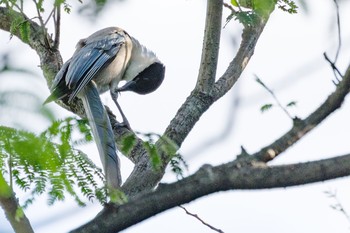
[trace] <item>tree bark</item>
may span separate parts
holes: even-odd
[[[350,175],[350,154],[342,156],[311,162],[296,164],[269,167],[264,163],[252,160],[230,162],[219,166],[213,167],[209,165],[205,165],[194,174],[179,181],[171,184],[160,184],[157,190],[132,199],[127,203],[121,206],[109,206],[93,220],[86,224],[70,232],[73,233],[86,233],[101,232],[108,233],[117,232],[155,215],[163,211],[192,201],[200,197],[220,191],[233,190],[244,190],[288,187],[298,185],[313,183]]]

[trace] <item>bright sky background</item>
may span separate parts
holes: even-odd
[[[337,46],[335,8],[332,0],[308,0],[309,10],[307,14],[301,9],[297,15],[290,15],[279,10],[274,11],[259,41],[254,55],[240,80],[232,91],[212,106],[203,116],[185,141],[180,151],[189,165],[189,175],[205,163],[216,165],[233,160],[243,145],[249,153],[253,153],[272,142],[288,130],[292,123],[280,109],[275,108],[262,115],[258,109],[264,104],[272,102],[272,97],[254,81],[254,74],[258,75],[277,95],[284,104],[297,100],[297,107],[290,110],[293,115],[304,117],[314,110],[334,89],[332,72],[322,55],[325,51],[333,59]],[[60,50],[65,61],[72,55],[76,42],[99,29],[109,26],[120,26],[156,53],[166,66],[166,79],[158,91],[146,96],[139,96],[132,93],[125,93],[119,99],[134,131],[162,133],[195,84],[200,60],[206,4],[204,0],[178,0],[174,1],[150,0],[139,1],[128,0],[121,3],[109,6],[106,12],[94,22],[88,20],[73,13],[62,17],[61,45]],[[328,190],[336,190],[341,202],[350,213],[350,178],[344,178],[333,181],[282,189],[251,191],[233,191],[217,193],[194,201],[184,206],[190,211],[197,214],[208,223],[226,232],[261,232],[278,233],[313,232],[324,233],[333,232],[344,233],[350,231],[350,223],[344,216],[329,206],[335,202],[323,193]],[[272,163],[283,164],[321,159],[350,152],[348,116],[350,112],[350,102],[346,101],[343,107],[303,139]],[[48,208],[44,200],[30,206],[26,213],[38,233],[54,233],[65,232],[86,222],[98,213],[100,206],[96,204],[80,209],[71,200]],[[0,91],[16,88],[32,89],[44,99],[50,94],[38,65],[38,55],[14,38],[10,41],[7,33],[0,32],[0,53],[9,52],[14,65],[34,69],[37,77],[12,73],[0,75]],[[127,233],[150,232],[201,232],[214,232],[186,214],[179,208],[174,208],[123,231]],[[222,74],[238,49],[241,27],[237,22],[232,21],[222,32],[218,76]],[[350,2],[342,1],[340,10],[342,29],[342,49],[337,66],[343,73],[349,62],[350,42]],[[13,109],[5,114],[0,111],[0,125],[12,125],[20,121],[31,130],[39,132],[47,127],[49,122],[25,112],[18,114]],[[92,144],[81,148],[98,163],[98,153]],[[132,164],[122,157],[122,171],[124,180],[132,169]],[[12,232],[2,212],[0,218],[0,233]],[[59,119],[70,114],[54,104],[50,104]],[[228,134],[216,144],[203,148],[211,140],[226,130]],[[117,112],[108,94],[101,99]],[[169,172],[162,182],[175,181],[175,176]],[[230,12],[225,8],[223,21]],[[232,105],[238,97],[239,107]],[[226,123],[234,119],[230,129]]]

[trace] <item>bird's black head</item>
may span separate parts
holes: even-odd
[[[154,91],[160,86],[164,79],[165,71],[165,67],[162,63],[155,62],[146,68],[141,72],[132,80],[128,82],[123,86],[116,90],[120,92],[125,91],[131,91],[135,92],[139,94],[146,94],[150,93]]]

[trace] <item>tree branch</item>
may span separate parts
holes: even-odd
[[[17,210],[21,210],[21,208],[11,188],[6,182],[2,174],[0,172],[0,205],[3,209],[5,213],[6,217],[15,231],[17,233],[34,233],[34,232],[29,221],[24,213],[19,214]]]
[[[36,51],[40,59],[40,66],[43,72],[45,78],[49,86],[50,86],[56,74],[59,70],[62,65],[62,59],[60,54],[58,50],[50,48],[50,45],[53,43],[50,37],[48,37],[43,28],[35,22],[31,20],[23,14],[10,9],[4,7],[0,7],[0,29],[11,33],[20,39],[23,43],[27,44]],[[24,19],[30,26],[29,39],[28,41],[24,40],[21,36],[20,30],[11,31],[11,27],[14,22],[22,22]],[[61,106],[71,111],[73,110],[68,106],[61,102]]]
[[[179,207],[184,210],[186,214],[193,217],[199,221],[204,225],[213,230],[214,231],[221,233],[225,233],[220,229],[216,228],[211,225],[207,223],[203,220],[196,214],[194,214],[190,212],[184,207],[180,205]]]
[[[347,69],[346,73],[343,78],[336,87],[336,90],[313,112],[309,116],[303,120],[299,119],[295,119],[293,126],[290,130],[274,142],[271,144],[263,148],[257,153],[253,154],[252,158],[263,162],[267,162],[273,159],[281,153],[286,150],[313,129],[337,109],[340,108],[345,98],[350,90],[350,64]]]
[[[207,0],[207,10],[202,51],[201,62],[197,82],[196,86],[196,90],[207,93],[212,87],[215,81],[219,50],[220,41],[221,27],[222,16],[223,0]]]
[[[59,4],[60,5],[55,6],[53,10],[54,10],[54,19],[55,33],[55,37],[53,47],[54,49],[58,49],[59,47],[60,39],[60,35],[61,17],[61,5]]]
[[[161,212],[179,205],[190,202],[200,197],[220,191],[233,190],[247,190],[286,187],[312,183],[350,175],[350,154],[342,156],[310,162],[278,166],[266,166],[264,163],[251,161],[252,162],[238,164],[233,162],[214,167],[207,165],[204,166],[194,174],[175,183],[171,184],[160,184],[156,191],[148,193],[144,195],[133,198],[127,203],[118,207],[110,206],[103,211],[94,219],[90,222],[70,232],[73,233],[85,232],[83,233],[95,232],[102,229],[106,232],[117,232],[144,220]]]
[[[190,95],[183,104],[178,111],[163,134],[164,137],[171,140],[180,147],[184,140],[203,114],[213,103],[230,90],[243,71],[252,55],[253,55],[255,46],[263,30],[268,18],[261,19],[258,24],[245,28],[242,35],[242,40],[240,48],[238,52],[225,73],[215,84],[209,93],[204,92],[194,89]],[[135,164],[134,170],[123,185],[123,191],[132,196],[141,192],[147,192],[153,189],[163,176],[167,165],[171,158],[170,155],[162,154],[162,166],[159,171],[155,171],[146,152],[140,158],[139,162]],[[215,71],[214,74],[212,68],[205,70],[203,67],[203,76],[210,74],[215,76]],[[164,141],[162,140],[158,140],[156,143],[157,148],[162,148]],[[208,7],[213,5],[212,0],[208,0]],[[206,80],[203,89],[211,81]],[[213,51],[207,54],[207,56],[215,54]],[[204,41],[204,46],[206,46],[206,42],[208,39]],[[207,16],[212,17],[212,15],[208,13]],[[204,59],[203,54],[202,59],[206,60],[208,58]],[[215,38],[218,40],[219,36]],[[213,12],[210,10],[207,12]],[[222,11],[222,6],[220,8]]]
[[[233,86],[241,75],[243,71],[249,62],[250,58],[252,57],[254,53],[255,47],[262,32],[269,18],[265,18],[260,20],[256,25],[249,27],[245,27],[242,34],[242,40],[238,51],[236,55],[229,65],[225,72],[219,79],[215,84],[210,94],[214,98],[214,102],[220,98],[228,92]]]

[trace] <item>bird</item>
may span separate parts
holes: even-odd
[[[56,75],[54,80],[50,89],[51,95],[45,100],[44,104],[58,100],[63,100],[69,104],[77,97],[81,99],[95,139],[106,178],[107,187],[115,189],[119,188],[121,184],[120,165],[116,150],[113,131],[105,108],[100,99],[99,95],[109,90],[112,98],[118,109],[122,117],[122,124],[130,129],[130,125],[117,101],[120,92],[131,91],[141,95],[149,94],[154,91],[162,84],[165,74],[165,66],[158,58],[154,52],[143,45],[136,39],[128,34],[126,31],[118,27],[108,27],[97,31],[86,38],[79,40],[76,46],[76,49],[71,58],[66,61]],[[126,81],[125,85],[119,87],[119,81]]]

